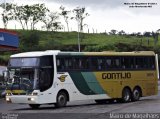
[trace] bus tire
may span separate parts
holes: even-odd
[[[125,103],[129,102],[131,99],[131,92],[129,88],[124,88],[122,92],[122,102]]]
[[[33,109],[38,109],[40,106],[40,104],[29,104],[29,106]]]
[[[61,91],[62,92],[59,92],[57,96],[57,100],[55,106],[58,108],[66,106],[67,102],[67,96],[65,92]]]
[[[96,100],[94,101],[98,104],[103,104],[107,103],[107,100],[105,99],[101,100]]]
[[[140,88],[136,88],[133,90],[132,97],[132,101],[138,101],[139,100],[141,96],[141,92]]]
[[[110,103],[114,103],[118,100],[114,99],[107,99],[107,102]]]

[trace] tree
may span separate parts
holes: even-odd
[[[69,16],[68,16],[71,11],[69,11],[65,10],[65,7],[61,6],[60,8],[61,12],[60,15],[63,16],[65,22],[66,22],[68,33],[69,31],[69,22],[68,19],[69,21]]]
[[[152,33],[150,32],[145,32],[144,31],[143,36],[147,37],[151,37],[152,35]]]
[[[141,33],[142,32],[138,32],[137,31],[136,36],[142,36]]]
[[[32,10],[31,6],[27,5],[23,6],[15,6],[14,9],[15,19],[20,22],[20,23],[22,27],[22,29],[25,29],[25,25],[28,31],[28,23],[30,20],[31,15],[32,11]]]
[[[160,33],[160,29],[159,29],[155,32]]]
[[[28,24],[30,23],[30,27],[32,31],[33,30],[35,29],[35,24],[42,20],[46,13],[47,12],[49,11],[45,6],[44,4],[32,4],[34,5],[17,6],[13,7],[14,9],[15,20],[19,21],[22,27],[22,29],[25,29],[25,25],[27,29],[29,28]]]
[[[47,31],[53,30],[57,30],[60,29],[60,22],[55,21],[60,18],[59,17],[57,14],[57,12],[50,12],[49,14],[45,16],[42,20],[45,25],[44,27],[48,30]]]
[[[25,24],[27,28],[28,31],[28,23],[32,14],[32,7],[28,5],[24,5],[26,6],[23,6],[23,17]]]
[[[80,32],[83,32],[83,28],[86,24],[83,23],[84,19],[88,16],[89,16],[89,14],[85,12],[85,7],[79,8],[81,7],[78,7],[74,9],[73,12],[74,14],[75,12],[75,17],[74,17],[78,23],[78,25],[80,28]],[[72,19],[73,19],[73,18],[72,17]]]
[[[24,19],[24,6],[20,6],[14,5],[16,6],[12,9],[14,9],[14,13],[15,19],[16,21],[20,22],[21,26],[24,31],[25,27],[25,24],[23,23]]]
[[[111,35],[115,35],[117,32],[118,31],[113,29],[109,32]]]
[[[34,30],[35,28],[35,24],[39,22],[40,21],[42,21],[46,14],[49,10],[46,8],[44,4],[33,4],[35,5],[31,5],[31,15],[30,19],[31,25],[31,29]]]
[[[74,14],[75,12],[75,17],[70,18],[72,19],[76,19],[76,20],[78,24],[78,45],[79,53],[81,51],[80,46],[80,36],[79,29],[81,33],[82,31],[83,33],[83,26],[86,24],[83,24],[84,19],[88,16],[89,16],[89,14],[85,12],[85,7],[79,8],[81,7],[78,7],[74,9],[73,12]],[[81,40],[82,42],[82,38],[81,36]]]
[[[3,10],[3,13],[0,15],[2,15],[2,19],[4,26],[4,28],[7,28],[8,22],[11,20],[13,20],[13,10],[12,12],[13,8],[13,4],[7,3],[6,4],[2,3],[0,6]]]
[[[126,34],[124,30],[122,30],[117,33],[120,35],[125,35]]]
[[[56,31],[60,29],[62,29],[61,22],[54,22],[52,25],[53,27],[52,31]]]

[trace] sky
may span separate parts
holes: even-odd
[[[72,10],[77,7],[84,7],[86,8],[86,12],[89,13],[89,16],[85,18],[84,23],[88,25],[83,29],[86,31],[89,29],[90,32],[97,31],[98,33],[103,32],[108,32],[113,29],[120,31],[123,30],[127,33],[137,32],[154,31],[160,29],[160,12],[159,14],[160,8],[160,0],[6,0],[6,2],[16,3],[16,4],[20,5],[40,3],[45,3],[46,7],[47,7],[52,11],[59,11],[59,7],[62,5],[63,6],[68,10]],[[73,20],[69,22],[70,30],[75,31],[77,31],[77,25],[76,21]],[[20,28],[19,24],[17,22],[13,21],[9,23],[8,28]],[[139,6],[145,6],[149,4],[147,3],[155,3],[150,7],[145,8],[143,7],[134,8],[128,7],[134,4],[134,7],[136,2],[136,5],[139,4]],[[3,28],[3,24],[0,19],[0,27]],[[40,29],[41,24],[37,24],[37,26]],[[64,24],[65,25],[64,21],[65,20],[61,19],[63,25]],[[4,0],[0,0],[0,3],[4,2]],[[131,4],[129,5],[124,5],[126,4]]]

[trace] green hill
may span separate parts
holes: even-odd
[[[76,32],[62,32],[44,31],[40,31],[20,30],[16,30],[19,36],[20,40],[19,50],[15,52],[7,52],[3,53],[0,57],[0,64],[2,64],[6,61],[7,61],[9,56],[12,54],[20,52],[34,51],[49,50],[53,50],[72,51],[78,51],[78,44],[77,46],[78,39],[77,41],[78,33]],[[152,50],[158,53],[160,53],[159,49],[160,45],[159,40],[155,46],[153,37],[138,36],[128,35],[108,35],[104,33],[92,34],[91,32],[90,34],[86,33],[80,33],[80,37],[81,51],[108,51],[106,50],[113,51],[126,51],[145,50]]]
[[[21,31],[19,30],[17,31],[20,37],[20,51],[27,50],[27,51],[31,49],[25,49],[26,47],[24,46],[31,45],[31,43],[34,47],[31,48],[34,50],[42,50],[57,49],[69,51],[68,50],[74,51],[72,50],[76,51],[78,47],[77,46],[77,36],[78,36],[77,32],[59,32],[35,31]],[[154,41],[152,37],[137,36],[125,35],[117,35],[97,34],[93,34],[81,33],[80,35],[80,39],[82,47],[82,51],[86,51],[89,50],[89,51],[93,48],[94,48],[93,51],[96,50],[101,51],[105,50],[118,50],[122,51],[122,49],[119,49],[120,46],[122,45],[125,51],[124,45],[130,46],[135,48],[135,50],[141,46],[146,50],[145,48],[154,48]],[[110,48],[108,49],[107,46],[111,47],[111,49]],[[157,47],[159,44],[160,43],[157,43]],[[117,45],[118,49],[116,47]],[[100,47],[100,49],[97,48]],[[126,49],[127,51],[129,50],[127,49]]]

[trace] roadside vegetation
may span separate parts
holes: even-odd
[[[150,36],[141,35],[133,34],[125,34],[123,35],[119,34],[99,33],[80,33],[80,37],[81,51],[109,51],[123,51],[121,52],[130,51],[143,51],[150,50],[154,51],[159,54],[160,54],[160,44],[159,39],[155,39],[152,35]],[[19,36],[20,40],[18,51],[6,52],[1,52],[0,59],[0,64],[2,65],[6,65],[10,55],[13,54],[21,52],[36,51],[51,50],[72,51],[78,51],[77,38],[77,32],[55,32],[51,31],[23,30],[16,30]]]

